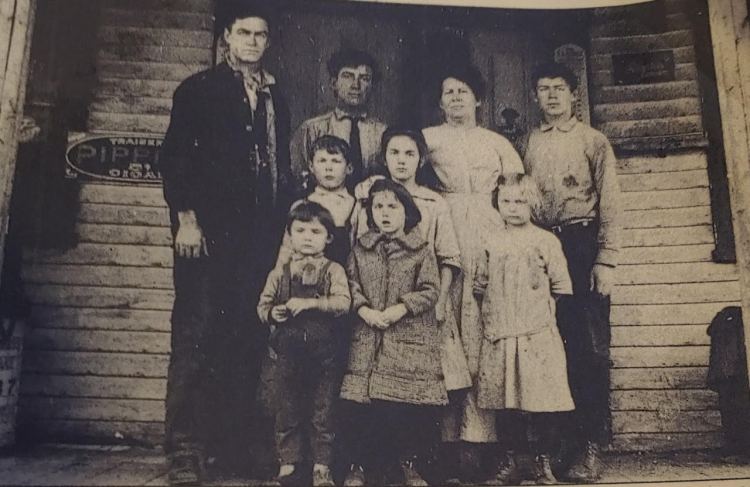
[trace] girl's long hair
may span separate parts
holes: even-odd
[[[366,206],[366,210],[368,225],[371,229],[377,229],[373,216],[372,209],[372,202],[375,194],[383,192],[392,192],[403,206],[405,211],[405,219],[404,232],[408,233],[416,227],[421,221],[421,213],[408,190],[398,183],[390,179],[380,179],[375,181],[370,189]]]
[[[373,173],[393,179],[387,167],[386,158],[386,153],[389,142],[395,137],[400,136],[404,136],[410,138],[416,144],[419,154],[419,164],[416,173],[416,183],[421,186],[424,186],[437,191],[443,189],[439,179],[434,169],[428,159],[428,149],[426,141],[420,129],[404,126],[397,126],[393,127],[389,127],[384,133],[381,139],[380,150],[378,160],[378,166]]]
[[[521,173],[510,173],[499,176],[496,187],[492,194],[492,204],[495,209],[499,211],[498,204],[498,197],[503,188],[515,186],[519,187],[524,198],[526,198],[531,209],[531,218],[534,223],[539,223],[541,214],[542,204],[542,198],[540,190],[534,180],[528,175]]]

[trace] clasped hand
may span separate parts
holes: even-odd
[[[402,319],[408,312],[407,308],[402,304],[399,304],[389,307],[382,311],[377,310],[364,306],[359,309],[358,313],[368,326],[381,330],[385,330],[386,329],[396,322]]]
[[[275,322],[280,323],[284,322],[291,317],[295,317],[305,310],[312,309],[314,306],[314,300],[303,298],[291,298],[284,304],[274,306],[271,310],[271,317]]]

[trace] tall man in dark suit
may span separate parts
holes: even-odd
[[[203,460],[207,454],[235,464],[247,463],[255,394],[261,358],[266,346],[266,331],[257,321],[255,309],[264,279],[273,264],[288,206],[289,156],[289,112],[275,79],[261,64],[270,43],[269,14],[247,5],[231,14],[223,34],[228,47],[225,60],[214,67],[189,77],[175,91],[170,124],[161,151],[165,198],[169,204],[174,240],[174,274],[175,300],[172,315],[172,351],[168,375],[166,414],[166,450],[170,457],[170,481],[174,484],[200,484]]]

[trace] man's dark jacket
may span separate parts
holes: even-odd
[[[288,183],[290,179],[289,146],[290,125],[289,110],[277,85],[270,85],[271,95],[274,105],[278,177],[276,205],[277,211],[272,214],[257,215],[255,205],[255,180],[250,155],[255,151],[251,135],[252,119],[241,75],[233,70],[224,62],[212,68],[189,77],[179,85],[174,94],[170,124],[161,149],[160,162],[163,178],[165,198],[169,206],[173,229],[176,229],[177,211],[194,210],[210,249],[212,242],[232,240],[235,235],[242,235],[261,218],[283,221],[290,200]]]

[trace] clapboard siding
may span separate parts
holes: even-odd
[[[32,328],[26,340],[21,410],[21,427],[41,438],[57,440],[116,441],[144,441],[157,444],[163,440],[164,401],[170,348],[170,315],[173,301],[171,236],[167,208],[160,185],[143,186],[81,183],[77,231],[80,244],[66,251],[29,249],[22,276],[32,305]],[[213,25],[211,0],[107,0],[101,12],[95,88],[89,108],[88,131],[101,133],[144,132],[159,135],[166,131],[174,91],[180,81],[209,65],[212,59]]]
[[[620,265],[617,270],[617,284],[612,295],[612,370],[613,448],[623,450],[715,447],[720,444],[720,421],[715,393],[707,390],[706,379],[710,341],[706,329],[716,313],[726,306],[737,304],[740,298],[736,265],[713,263],[711,255],[715,245],[711,218],[706,154],[699,150],[670,154],[666,157],[648,156],[621,157],[618,161],[619,182],[623,192],[624,226]]]
[[[629,150],[660,149],[679,147],[703,147],[707,144],[703,129],[702,110],[694,43],[695,37],[688,13],[691,8],[690,2],[679,2],[675,5],[663,8],[660,2],[645,7],[641,5],[610,9],[596,9],[590,33],[590,79],[592,86],[592,98],[595,102],[592,112],[592,122],[609,137],[615,146]],[[619,54],[652,52],[669,51],[674,59],[674,76],[671,80],[619,85],[614,76],[615,69],[613,57]]]

